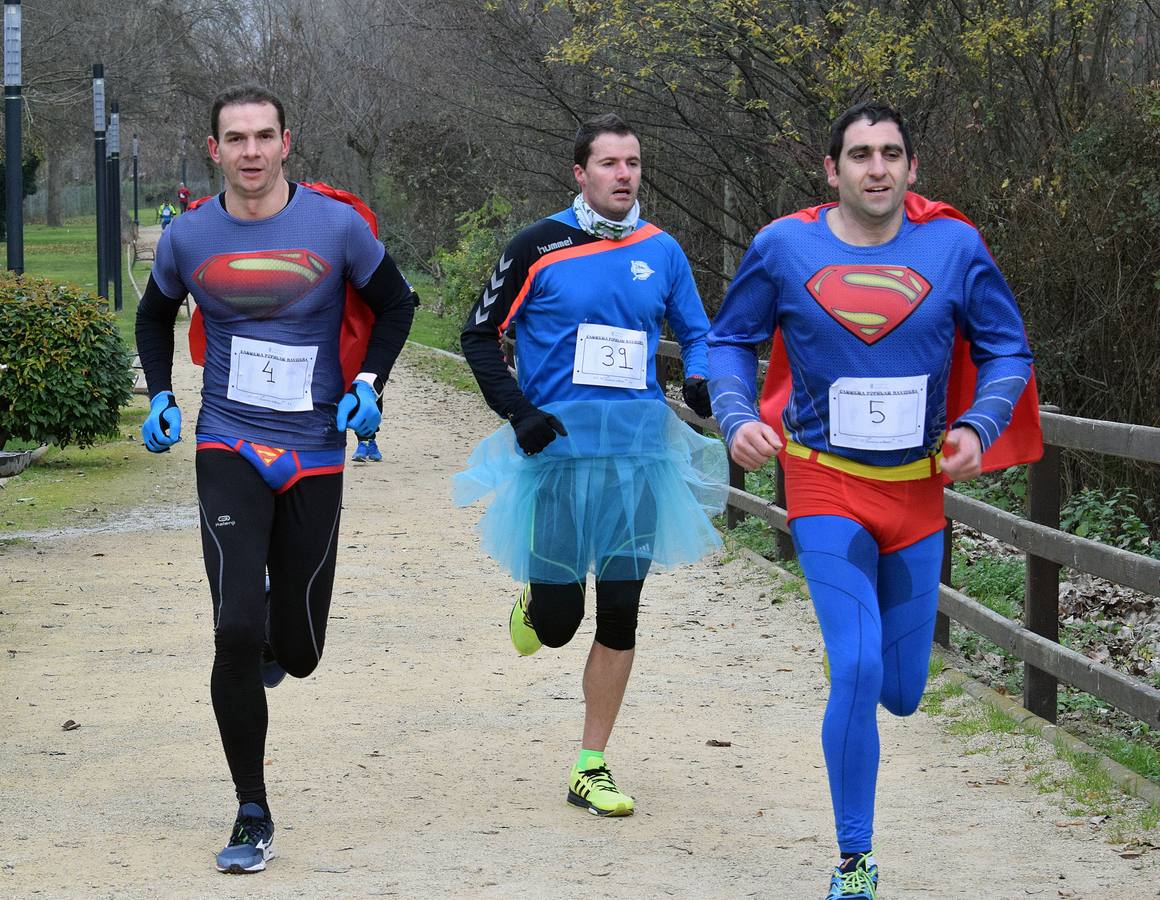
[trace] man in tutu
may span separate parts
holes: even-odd
[[[903,717],[916,711],[927,679],[943,553],[943,484],[1039,457],[1041,446],[1030,354],[1017,304],[976,229],[956,209],[909,192],[918,164],[902,117],[888,106],[868,101],[847,111],[833,123],[825,170],[839,202],[800,211],[771,223],[757,235],[739,267],[709,336],[714,406],[734,460],[752,471],[782,451],[790,530],[818,617],[829,661],[831,689],[821,729],[841,861],[831,872],[827,900],[874,900],[879,876],[871,838],[879,752],[877,705]],[[756,348],[773,338],[770,365],[758,411],[755,386]]]
[[[512,642],[522,656],[569,643],[583,618],[588,572],[596,577],[596,631],[583,676],[585,712],[580,754],[569,775],[567,801],[598,816],[630,816],[636,804],[614,781],[603,755],[624,695],[633,662],[640,595],[649,567],[692,562],[721,543],[708,518],[724,506],[727,476],[722,444],[696,434],[670,411],[656,375],[655,353],[665,319],[683,348],[685,402],[701,417],[711,416],[706,379],[708,322],[685,255],[672,237],[640,218],[637,196],[641,175],[640,142],[630,126],[610,113],[584,122],[576,133],[573,171],[581,191],[571,206],[526,228],[505,248],[465,325],[460,342],[488,404],[509,423],[481,443],[454,484],[460,505],[496,493],[479,526],[484,549],[525,586],[508,620]],[[511,377],[501,352],[499,337],[516,326],[518,380]]]

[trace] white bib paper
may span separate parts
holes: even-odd
[[[579,384],[641,389],[646,388],[647,354],[647,336],[645,332],[606,325],[583,323],[578,326],[573,381]]]
[[[231,341],[231,360],[227,397],[241,403],[287,412],[306,411],[313,409],[311,384],[318,351],[316,346],[295,347],[234,336]]]
[[[831,385],[829,393],[830,439],[832,445],[858,449],[885,450],[905,449],[922,446],[924,440],[927,375],[887,378],[840,378]]]

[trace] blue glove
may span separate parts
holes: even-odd
[[[176,403],[174,394],[169,391],[161,391],[153,397],[150,404],[150,412],[142,427],[143,442],[148,450],[155,453],[167,452],[169,448],[180,440],[181,422],[181,413]]]
[[[345,432],[348,427],[361,439],[366,439],[377,433],[381,420],[381,413],[377,407],[377,396],[372,386],[361,380],[356,380],[349,391],[342,397],[337,407],[336,426],[340,432]]]

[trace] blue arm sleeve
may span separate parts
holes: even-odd
[[[674,284],[667,301],[666,317],[681,347],[685,378],[708,375],[708,359],[706,338],[709,330],[709,322],[696,286],[689,263],[680,247],[673,241],[670,255],[674,273]]]
[[[756,406],[757,345],[769,339],[774,331],[777,302],[777,285],[766,264],[770,235],[763,231],[755,239],[746,253],[728,290],[708,336],[710,390],[713,410],[728,444],[741,424],[760,419]]]
[[[968,425],[978,433],[984,450],[990,447],[1010,422],[1015,406],[1030,377],[1032,358],[1019,309],[1009,287],[980,239],[974,258],[967,268],[964,287],[964,320],[961,325],[964,336],[971,344],[971,356],[978,370],[974,400],[971,407],[953,423],[952,427]]]
[[[173,245],[173,236],[174,232],[167,228],[162,232],[155,249],[155,258],[150,277],[154,280],[161,293],[168,298],[176,298],[183,301],[189,291],[182,280],[177,267],[175,249]]]

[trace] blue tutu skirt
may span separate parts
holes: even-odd
[[[701,436],[675,416],[662,400],[617,401],[564,401],[543,406],[563,423],[568,436],[556,438],[540,455],[528,456],[518,448],[513,430],[508,424],[480,442],[469,457],[466,470],[453,477],[453,501],[461,507],[495,493],[477,527],[483,549],[517,580],[556,583],[584,581],[590,570],[600,579],[642,579],[650,567],[666,567],[693,562],[719,547],[722,541],[708,518],[722,511],[729,491],[725,447],[718,439]]]

